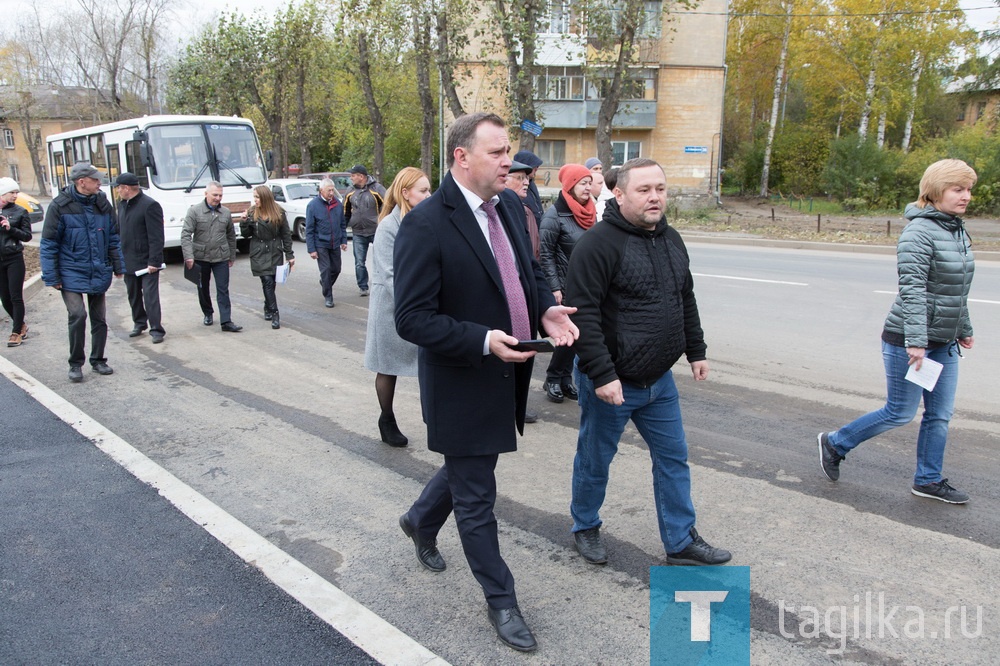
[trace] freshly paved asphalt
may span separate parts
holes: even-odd
[[[0,375],[0,628],[0,664],[372,664],[376,662],[194,523],[149,486],[139,481],[8,379]]]

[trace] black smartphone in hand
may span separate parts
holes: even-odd
[[[519,341],[517,344],[511,346],[512,350],[524,352],[528,351],[545,352],[552,352],[556,349],[550,337],[542,339],[536,339]]]

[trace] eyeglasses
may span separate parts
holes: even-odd
[[[517,180],[523,181],[527,180],[527,175],[518,171],[517,173],[508,173],[507,177]]]

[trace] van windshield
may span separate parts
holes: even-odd
[[[242,124],[203,123],[193,124],[156,125],[148,128],[149,144],[155,166],[152,184],[161,189],[204,188],[211,180],[217,180],[224,185],[257,185],[266,182],[266,174],[255,132],[251,126]],[[214,164],[211,158],[210,145],[214,152]]]

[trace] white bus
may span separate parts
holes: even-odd
[[[53,197],[70,184],[68,178],[70,169],[76,162],[89,162],[102,173],[102,189],[116,203],[110,183],[123,171],[134,173],[147,194],[160,203],[164,211],[165,247],[179,247],[183,220],[188,208],[202,200],[204,187],[213,179],[224,185],[223,204],[232,211],[237,228],[252,200],[252,187],[265,183],[272,167],[270,151],[263,156],[253,123],[245,118],[217,116],[153,115],[56,134],[46,137]],[[237,242],[245,252],[243,239]]]

